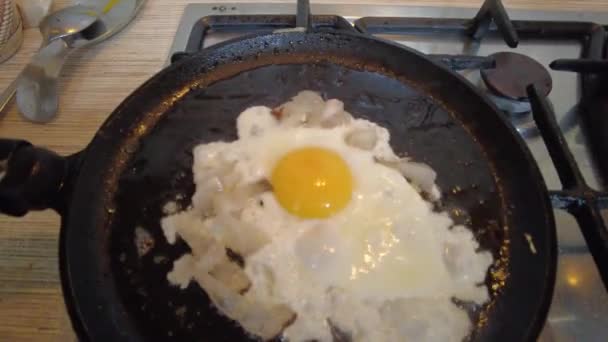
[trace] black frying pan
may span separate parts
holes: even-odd
[[[465,215],[453,215],[454,221],[471,226],[484,249],[490,250],[498,261],[486,278],[492,294],[491,304],[470,313],[477,324],[470,338],[476,341],[534,341],[543,325],[552,295],[556,264],[556,241],[552,211],[542,177],[524,143],[491,103],[460,76],[413,50],[366,36],[346,32],[318,31],[259,35],[225,43],[178,61],[152,78],[126,99],[106,121],[84,152],[64,159],[23,142],[2,141],[3,160],[8,158],[6,174],[0,182],[0,210],[19,215],[30,209],[53,207],[62,214],[61,247],[61,274],[65,297],[76,331],[82,340],[109,341],[172,340],[235,341],[247,339],[238,325],[215,313],[205,293],[195,283],[182,292],[165,280],[173,260],[189,248],[185,244],[167,245],[159,226],[162,205],[179,193],[187,195],[180,205],[186,206],[194,189],[191,172],[192,148],[199,143],[235,139],[235,116],[251,105],[277,106],[305,88],[315,90],[325,97],[343,100],[348,111],[390,129],[392,147],[398,152],[429,164],[437,173],[442,195],[441,209]],[[140,259],[134,245],[134,227],[142,226],[152,233],[155,243],[151,251]],[[529,234],[536,248],[533,253],[524,234]]]

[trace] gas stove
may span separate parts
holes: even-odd
[[[597,209],[608,207],[608,199],[602,191],[608,179],[608,161],[598,158],[608,147],[608,122],[585,121],[593,108],[582,109],[586,97],[597,89],[600,70],[608,70],[608,65],[603,62],[606,37],[603,25],[608,25],[608,13],[588,13],[556,11],[505,10],[500,1],[486,0],[481,9],[379,5],[312,4],[312,26],[354,30],[394,41],[425,53],[455,70],[486,93],[511,121],[528,145],[540,168],[549,189],[565,189],[551,192],[555,212],[559,254],[556,287],[547,322],[539,341],[605,341],[608,337],[608,244],[604,221],[608,221],[608,212]],[[293,27],[296,21],[296,3],[291,4],[265,3],[203,3],[187,5],[180,23],[167,62],[231,38],[254,33]],[[547,101],[527,101],[526,85],[534,83],[539,94],[547,97]],[[539,110],[556,120],[539,120]],[[557,69],[583,72],[578,74]],[[554,165],[551,153],[557,161]]]

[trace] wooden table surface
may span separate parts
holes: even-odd
[[[4,117],[0,117],[0,137],[18,137],[64,154],[76,152],[85,146],[108,115],[133,90],[161,68],[166,58],[185,5],[197,0],[148,0],[142,12],[122,33],[99,45],[77,53],[68,60],[61,78],[61,100],[59,114],[55,121],[46,125],[37,125],[24,121],[18,114],[14,102],[6,109]],[[53,211],[30,213],[22,219],[13,219],[0,215],[0,341],[75,341],[63,303],[58,271],[58,236],[59,218]],[[503,0],[507,8],[529,8],[555,10],[608,11],[608,0]],[[39,46],[40,36],[36,28],[25,31],[25,41],[18,54],[0,66],[0,89],[4,89],[15,77]],[[482,0],[418,0],[414,1],[384,0],[375,3],[467,7],[478,7]],[[312,2],[345,3],[370,2],[363,0],[328,0]],[[55,0],[54,10],[72,3],[67,0]],[[274,0],[265,2],[286,2]]]

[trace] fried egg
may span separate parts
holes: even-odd
[[[251,283],[242,297],[257,303],[286,306],[295,314],[292,322],[286,322],[282,334],[290,341],[330,341],[338,334],[344,334],[354,341],[460,341],[467,335],[472,325],[465,312],[453,303],[453,298],[481,304],[488,300],[487,288],[482,284],[493,256],[487,252],[477,252],[478,244],[469,228],[454,225],[448,214],[433,211],[432,204],[423,199],[422,192],[432,199],[440,195],[431,169],[395,155],[389,143],[390,135],[386,129],[366,120],[352,118],[337,100],[325,101],[315,93],[305,91],[279,108],[253,107],[244,111],[237,119],[238,140],[200,145],[195,148],[193,172],[197,188],[190,211],[200,224],[184,226],[169,218],[162,222],[168,241],[174,241],[176,236],[183,237],[193,250],[193,255],[204,258],[206,251],[193,249],[204,230],[205,237],[241,252],[244,262],[243,272]],[[262,237],[254,248],[246,248],[227,232],[227,217],[240,227],[237,235]],[[203,279],[209,275],[199,269],[180,274],[181,283],[195,279],[205,288]],[[414,177],[413,169],[426,173],[427,177]],[[260,336],[260,331],[249,331]]]

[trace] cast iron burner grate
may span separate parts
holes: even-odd
[[[500,35],[509,47],[515,48],[521,39],[555,40],[560,39],[574,39],[582,42],[583,50],[580,60],[557,60],[550,65],[552,69],[577,72],[581,73],[582,96],[579,104],[582,109],[581,118],[588,134],[589,141],[604,184],[608,183],[608,158],[601,158],[608,155],[608,61],[603,59],[606,45],[606,32],[603,26],[589,22],[510,20],[506,11],[500,0],[486,0],[475,17],[471,19],[401,17],[364,17],[355,21],[354,26],[341,16],[317,15],[310,16],[307,8],[298,7],[298,15],[213,15],[202,18],[194,25],[184,52],[175,53],[171,59],[172,63],[204,48],[204,42],[209,32],[221,32],[260,33],[309,25],[316,29],[350,30],[365,34],[456,35],[467,38],[470,44],[478,44],[487,35]],[[605,287],[608,289],[608,232],[600,211],[608,208],[608,193],[593,190],[585,181],[577,164],[556,121],[555,116],[540,85],[530,84],[527,88],[527,93],[532,109],[533,118],[548,150],[562,185],[562,190],[550,191],[550,197],[554,208],[565,210],[575,217],[596,264]],[[455,70],[492,68],[496,65],[492,57],[464,55],[427,55]]]

